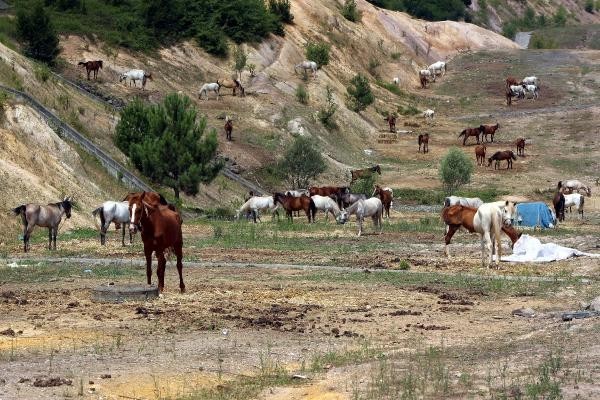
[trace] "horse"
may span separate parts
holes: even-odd
[[[148,203],[153,206],[160,205],[166,205],[174,211],[176,211],[175,207],[169,204],[162,194],[155,192],[130,192],[121,200],[126,202],[131,203],[131,201],[136,201],[143,197],[144,201]]]
[[[512,76],[510,76],[505,79],[506,84],[506,88],[508,88],[511,86],[519,85],[520,83],[517,78],[516,78]]]
[[[447,71],[447,66],[446,62],[442,61],[439,61],[430,65],[427,70],[430,70],[434,76],[436,75],[440,75],[443,77]]]
[[[239,79],[225,78],[223,79],[217,79],[216,82],[220,87],[224,87],[230,89],[232,89],[232,96],[236,96],[238,88],[239,89],[241,98],[245,96],[245,90],[241,83]]]
[[[324,187],[311,187],[308,189],[309,193],[309,196],[319,195],[324,196],[335,197],[337,203],[340,208],[342,205],[342,196],[350,191],[349,187],[326,186]]]
[[[525,144],[525,139],[523,138],[518,138],[515,143],[517,151],[517,155],[519,155],[524,156]]]
[[[318,66],[316,62],[308,60],[307,60],[295,65],[294,70],[296,74],[298,69],[302,69],[303,71],[310,70],[312,71],[314,79],[315,77],[316,79],[317,75]]]
[[[495,133],[499,128],[499,123],[494,124],[496,125],[480,125],[479,129],[482,135],[481,139],[487,141],[487,136],[490,135],[491,137],[491,142],[493,142]]]
[[[463,146],[467,145],[466,144],[467,139],[471,136],[475,136],[478,144],[480,143],[480,135],[481,133],[480,128],[465,128],[458,136],[459,139],[462,135],[464,137],[463,140]]]
[[[483,166],[485,162],[486,148],[486,146],[482,144],[483,145],[477,145],[475,148],[475,152],[477,164],[479,166]]]
[[[308,219],[309,224],[314,221],[316,210],[315,204],[311,197],[305,196],[298,197],[288,196],[282,193],[277,192],[273,194],[273,200],[275,204],[279,203],[286,210],[286,214],[290,222],[293,222],[292,212],[302,210],[304,211]]]
[[[506,150],[504,151],[498,151],[493,154],[488,160],[488,167],[492,166],[491,165],[492,161],[495,161],[494,169],[500,169],[500,161],[505,160],[507,161],[507,169],[512,169],[512,161],[517,159],[513,152],[510,150]]]
[[[371,217],[374,225],[375,229],[379,228],[379,234],[382,234],[382,223],[383,205],[380,199],[375,197],[365,200],[359,200],[346,209],[342,211],[339,219],[340,223],[346,223],[351,215],[355,214],[357,218],[358,232],[358,236],[361,236],[363,228],[363,222],[365,217]]]
[[[444,207],[450,207],[456,205],[461,205],[465,207],[475,208],[476,209],[484,203],[481,199],[477,197],[473,198],[469,198],[456,196],[447,196],[444,201]]]
[[[487,240],[483,227],[481,224],[475,225],[476,220],[475,216],[477,215],[479,208],[471,207],[460,205],[453,206],[442,209],[442,217],[447,227],[445,237],[445,242],[444,253],[446,257],[450,257],[449,249],[449,245],[453,236],[460,227],[464,227],[471,233],[476,232],[482,234],[482,251],[483,249],[483,240]],[[511,240],[513,246],[520,237],[522,233],[515,230],[513,225],[501,224],[500,230],[506,234]],[[493,229],[488,230],[492,244],[492,255],[494,251],[493,243],[495,238],[498,239],[498,248],[500,253],[500,235],[496,236],[496,230],[497,226],[487,226]],[[490,211],[484,211],[476,221],[481,223],[483,214]],[[486,203],[485,208],[498,207],[492,204]],[[508,201],[504,206],[509,206]],[[498,254],[498,259],[500,259],[500,254]],[[496,215],[496,212],[491,215]]]
[[[225,118],[226,123],[225,121],[224,129],[226,134],[226,140],[228,141],[232,141],[232,137],[233,123],[231,119],[227,116]]]
[[[244,214],[247,215],[251,213],[253,218],[253,222],[256,223],[257,217],[260,222],[260,216],[259,212],[263,211],[267,211],[271,213],[274,219],[276,214],[279,219],[279,214],[278,210],[279,206],[274,200],[272,196],[252,196],[238,209],[235,218],[239,219],[240,215]]]
[[[564,206],[565,210],[568,206],[569,208],[569,212],[571,212],[571,207],[574,206],[576,207],[578,213],[581,214],[581,218],[583,219],[583,211],[585,200],[584,201],[584,196],[578,193],[573,193],[571,194],[565,194],[564,197]]]
[[[427,88],[427,84],[429,81],[427,77],[428,76],[420,75],[419,74],[419,78],[420,84],[422,89],[426,89]]]
[[[393,115],[389,115],[384,119],[389,125],[389,130],[391,133],[395,133],[396,131],[396,121],[397,117]]]
[[[587,197],[591,197],[591,187],[587,185],[578,180],[568,180],[563,183],[559,182],[569,193],[573,193],[575,191],[580,192],[578,191],[582,190],[586,193]]]
[[[424,110],[422,114],[423,118],[428,119],[426,118],[433,119],[434,117],[435,111],[430,109]]]
[[[512,98],[514,97],[518,99],[521,99],[525,97],[525,93],[524,88],[520,85],[512,85],[506,88],[506,94],[505,92],[507,104],[509,106],[513,105],[512,104]]]
[[[46,227],[49,231],[49,241],[48,250],[56,249],[56,241],[59,226],[64,214],[68,220],[71,217],[72,203],[72,197],[65,197],[62,201],[45,205],[32,204],[32,203],[21,205],[13,209],[14,215],[20,215],[24,229],[23,234],[24,248],[24,252],[28,252],[30,236],[35,226]]]
[[[93,77],[96,81],[97,77],[98,71],[103,68],[103,61],[101,60],[97,60],[95,61],[87,61],[83,62],[83,61],[78,63],[78,66],[85,66],[87,74],[87,80],[90,80],[90,73],[93,72]]]
[[[539,89],[536,85],[530,84],[522,84],[522,86],[524,90],[525,97],[530,98],[536,99],[539,98]]]
[[[399,77],[394,77],[392,81],[393,84],[397,86],[399,85]]]
[[[130,222],[129,217],[129,203],[126,201],[119,202],[111,201],[106,201],[99,207],[92,211],[92,215],[97,226],[100,230],[100,239],[101,245],[106,245],[106,234],[111,223],[114,222],[118,230],[121,224],[122,234],[122,246],[125,246],[125,235],[126,225]],[[98,227],[96,217],[99,215],[100,221],[100,225]],[[130,239],[129,243],[132,244],[133,235],[130,233]]]
[[[350,183],[352,184],[355,181],[359,179],[370,175],[376,172],[381,176],[381,172],[380,165],[376,165],[370,168],[354,170],[351,170],[351,179]]]
[[[424,154],[428,152],[429,151],[428,148],[429,134],[427,133],[423,134],[419,134],[418,139],[419,150],[417,151],[420,152],[421,150],[421,146],[423,146],[423,152]]]
[[[129,87],[133,81],[134,87],[137,87],[137,81],[140,80],[142,81],[142,90],[145,90],[145,87],[147,79],[153,80],[152,74],[146,72],[138,69],[133,69],[135,70],[130,70],[122,74],[119,79],[119,82],[125,81],[126,83],[129,78]]]
[[[202,99],[202,94],[204,93],[206,97],[206,100],[208,100],[208,92],[214,92],[216,95],[216,99],[219,100],[219,96],[220,84],[217,82],[213,83],[206,83],[200,88],[198,96],[199,99]]]
[[[152,267],[152,254],[156,253],[157,263],[158,288],[161,294],[164,290],[164,277],[166,265],[165,251],[172,251],[176,257],[176,266],[178,271],[180,292],[186,292],[182,274],[183,243],[182,234],[182,219],[178,212],[174,211],[167,206],[161,205],[152,205],[145,201],[146,194],[152,192],[142,192],[141,196],[134,197],[129,202],[130,234],[134,234],[139,230],[141,234],[146,262],[147,284],[151,285]]]
[[[339,218],[341,214],[341,211],[336,201],[330,197],[326,196],[315,195],[310,197],[313,200],[316,210],[320,210],[325,212],[325,218],[327,222],[328,219],[330,212],[339,223]]]
[[[419,71],[419,78],[420,84],[422,89],[426,89],[427,85],[431,78],[432,81],[435,82],[436,78],[435,74],[432,74],[430,70],[426,69],[423,69]]]
[[[557,190],[553,198],[553,204],[556,216],[558,221],[564,221],[565,217],[565,197],[563,193],[562,182],[558,181]]]
[[[389,213],[390,209],[393,204],[393,190],[387,186],[383,188],[378,185],[374,185],[374,191],[371,197],[379,197],[382,203],[385,215],[389,220],[390,216]]]
[[[347,207],[351,205],[360,200],[366,200],[367,198],[365,194],[359,193],[351,193],[347,192],[349,193],[344,193],[341,197],[341,202],[343,207]]]
[[[529,85],[533,85],[537,87],[539,87],[539,82],[540,82],[538,78],[534,76],[528,76],[530,77],[525,77],[521,82],[521,84]]]

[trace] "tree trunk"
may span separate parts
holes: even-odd
[[[181,198],[180,197],[180,193],[179,188],[175,187],[176,188],[173,188],[176,200],[177,199]]]

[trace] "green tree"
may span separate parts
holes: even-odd
[[[17,13],[17,34],[19,38],[25,45],[25,54],[36,59],[49,64],[53,64],[59,52],[59,41],[49,16],[41,3],[37,3],[30,12],[20,8]]]
[[[279,170],[290,185],[294,188],[305,188],[309,186],[311,180],[316,178],[320,174],[326,170],[326,166],[325,161],[320,153],[314,147],[310,139],[302,136],[297,136],[292,144],[286,151],[283,159],[279,164]]]
[[[349,108],[356,112],[364,111],[368,106],[374,102],[374,96],[372,92],[367,78],[361,74],[357,74],[351,81],[349,86],[347,87],[348,99],[348,104]]]
[[[227,56],[229,48],[228,47],[226,36],[223,31],[212,23],[202,24],[197,28],[196,39],[199,45],[209,53],[216,56],[221,57]]]
[[[322,42],[308,42],[306,45],[305,53],[307,60],[313,61],[317,63],[318,69],[325,65],[328,65],[330,57],[330,45],[326,43]]]
[[[338,126],[333,118],[338,106],[335,101],[333,97],[333,91],[329,84],[326,88],[326,104],[324,108],[320,109],[318,113],[318,117],[322,124],[328,129],[334,129]]]
[[[471,177],[474,167],[472,160],[462,151],[456,147],[452,147],[444,157],[442,158],[439,171],[439,175],[445,190],[448,194],[452,194],[461,186],[470,182]]]
[[[131,145],[142,142],[150,127],[148,117],[148,107],[136,96],[132,101],[128,103],[122,111],[120,120],[116,127],[114,139],[115,145],[125,154],[129,156],[131,153]]]
[[[346,0],[343,6],[342,5],[341,13],[343,17],[352,22],[356,22],[360,21],[361,17],[360,13],[357,8],[356,1],[354,0]]]
[[[269,0],[268,4],[269,6],[269,10],[272,14],[276,15],[281,22],[288,24],[292,24],[294,17],[291,12],[291,6],[289,0]]]
[[[364,194],[370,198],[373,193],[374,187],[377,181],[377,173],[371,173],[360,178],[353,182],[350,186],[350,191],[353,193],[360,193]]]
[[[220,2],[218,6],[218,11],[214,16],[215,25],[220,27],[235,43],[239,44],[243,42],[259,42],[276,28],[276,17],[268,11],[263,0],[230,0]]]
[[[556,26],[563,27],[566,25],[567,19],[567,12],[564,6],[561,5],[556,12],[553,17],[554,23]]]
[[[234,51],[234,69],[237,73],[238,77],[238,79],[241,79],[241,74],[247,64],[247,55],[244,51],[240,46],[237,46]]]
[[[210,183],[223,167],[223,163],[215,158],[218,145],[216,134],[214,130],[205,135],[207,127],[205,117],[196,122],[197,115],[189,97],[176,94],[169,94],[162,104],[154,106],[142,106],[146,119],[140,118],[140,108],[126,108],[122,114],[122,118],[117,127],[115,142],[125,142],[128,137],[132,138],[141,133],[142,137],[139,142],[129,144],[129,155],[133,164],[145,175],[155,182],[173,188],[176,198],[180,197],[180,190],[189,195],[197,195],[200,183]],[[129,131],[125,126],[121,127],[122,121],[128,121]],[[138,114],[130,119],[128,113]],[[149,127],[145,131],[144,126]]]

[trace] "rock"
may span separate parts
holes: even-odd
[[[103,374],[99,377],[102,379],[110,379],[112,378],[111,374]]]
[[[530,308],[523,308],[519,309],[513,310],[511,314],[517,316],[519,316],[529,318],[535,317],[536,314],[534,310]]]
[[[55,377],[53,378],[36,378],[33,384],[33,386],[38,387],[53,387],[65,385],[72,385],[72,381],[71,380],[59,377]]]
[[[298,117],[289,121],[288,120],[287,128],[290,133],[295,134],[302,136],[311,136],[307,129],[303,126],[304,123],[302,117]]]
[[[8,328],[8,329],[1,331],[0,330],[0,335],[9,336],[13,337],[17,334],[15,332],[12,328]]]
[[[600,312],[600,296],[598,296],[590,302],[588,309],[592,311],[595,311]]]

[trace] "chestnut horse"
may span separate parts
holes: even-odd
[[[520,83],[520,82],[517,78],[510,76],[508,77],[507,77],[505,81],[506,83],[506,88],[509,88],[510,86],[519,85]]]
[[[481,143],[480,142],[480,137],[479,139],[480,132],[481,134],[480,128],[466,128],[460,133],[458,137],[464,136],[463,142],[463,146],[467,145],[466,144],[467,139],[471,136],[475,136],[477,140],[477,144]]]
[[[85,66],[87,74],[87,80],[90,80],[90,73],[93,72],[93,78],[97,80],[97,76],[99,69],[102,69],[103,65],[103,61],[101,60],[98,60],[94,61],[79,62],[77,66]]]
[[[524,138],[520,138],[516,140],[517,155],[525,156],[524,155],[525,144],[525,140]]]
[[[425,133],[427,134],[421,134],[418,136],[419,152],[421,151],[421,146],[423,146],[423,152],[424,154],[428,152],[429,151],[428,148],[429,134]]]
[[[224,127],[224,128],[226,135],[226,140],[228,141],[232,141],[232,135],[233,125],[232,120],[228,117],[225,118],[226,121]]]
[[[381,201],[383,206],[384,214],[389,220],[389,214],[390,208],[393,202],[393,190],[390,188],[383,188],[378,185],[374,185],[374,191],[371,197],[378,197]]]
[[[275,204],[280,203],[285,210],[286,210],[286,214],[291,223],[293,220],[292,212],[295,211],[303,210],[308,218],[308,222],[314,222],[315,215],[316,211],[316,207],[314,201],[309,197],[304,195],[299,197],[289,196],[282,193],[273,193],[273,200]]]
[[[158,288],[161,293],[164,289],[164,278],[166,266],[165,252],[172,250],[176,257],[176,266],[178,271],[180,292],[186,292],[182,274],[182,249],[183,245],[181,224],[182,220],[178,212],[174,211],[167,206],[161,205],[152,205],[146,201],[146,195],[152,192],[142,192],[141,196],[136,196],[129,200],[130,228],[130,233],[135,234],[139,229],[143,243],[146,265],[147,284],[151,285],[152,267],[152,254],[155,253],[158,261],[157,269],[158,283]]]
[[[391,133],[395,133],[396,131],[396,121],[397,117],[393,115],[389,115],[384,119],[389,125],[389,130]]]
[[[483,145],[477,145],[475,148],[475,153],[478,167],[479,166],[483,166],[485,162],[486,148],[486,146],[482,144]]]
[[[507,161],[507,169],[512,169],[512,161],[517,159],[513,152],[510,150],[503,151],[498,151],[491,156],[493,157],[488,158],[488,167],[492,165],[492,161],[495,161],[494,169],[500,169],[500,161],[505,160]]]
[[[371,174],[377,172],[380,176],[381,174],[381,170],[379,165],[372,166],[374,167],[363,169],[355,170],[351,170],[351,182],[349,183],[352,183],[358,179],[361,178],[365,177]]]
[[[494,124],[496,125],[480,125],[479,129],[482,134],[482,142],[485,139],[487,142],[487,136],[490,135],[491,137],[491,142],[493,142],[495,133],[499,128],[499,123]]]

